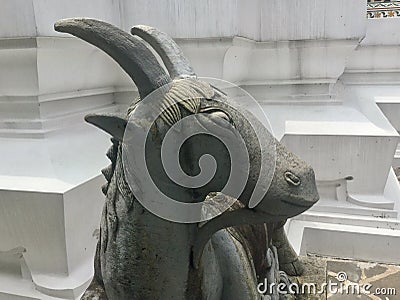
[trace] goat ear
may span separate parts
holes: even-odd
[[[85,121],[92,124],[108,133],[116,139],[121,142],[122,142],[126,126],[127,126],[127,120],[121,116],[109,114],[90,114],[85,116]]]

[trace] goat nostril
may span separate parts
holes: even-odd
[[[290,185],[297,186],[299,186],[301,182],[299,177],[292,173],[293,172],[288,171],[284,173],[285,179]]]

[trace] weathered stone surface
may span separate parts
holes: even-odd
[[[81,300],[108,300],[103,288],[96,282],[98,281],[92,281],[92,282],[85,292],[84,294],[81,298]]]
[[[296,279],[300,287],[303,283],[314,283],[318,287],[319,287],[326,282],[326,259],[321,257],[313,256],[301,256],[299,258],[302,263],[304,267],[304,272],[302,276],[296,277]],[[306,293],[300,293],[297,297],[298,300],[326,300],[326,293],[321,294],[317,295],[307,293],[308,290],[304,289]]]
[[[105,51],[124,69],[136,84],[141,100],[130,107],[125,116],[91,115],[84,117],[87,121],[113,135],[113,144],[108,154],[112,165],[102,171],[108,183],[103,189],[106,199],[100,226],[101,231],[95,261],[95,277],[91,289],[83,297],[102,297],[102,288],[108,299],[230,299],[253,300],[261,297],[257,290],[257,279],[265,275],[271,283],[287,282],[286,275],[279,272],[279,258],[290,273],[300,274],[301,267],[282,227],[287,218],[297,215],[311,207],[319,199],[313,168],[289,151],[273,137],[260,120],[248,110],[229,102],[228,96],[210,84],[197,78],[176,43],[167,35],[147,26],[135,27],[132,33],[141,37],[159,54],[168,70],[168,75],[142,40],[104,22],[92,19],[65,19],[54,24],[56,30],[74,35]],[[179,154],[178,164],[188,176],[195,177],[199,171],[198,160],[205,154],[211,155],[218,164],[217,171],[206,184],[191,186],[172,180],[164,168],[163,148],[173,125],[190,116],[192,121],[179,129],[172,144],[178,144],[185,134],[201,127],[207,134],[187,135],[192,138],[180,146],[167,160],[176,160],[175,154]],[[174,200],[183,203],[203,202],[208,193],[221,191],[235,200],[238,205],[229,207],[200,227],[197,220],[186,222],[163,216],[153,210],[160,208],[167,208],[168,217],[175,206],[169,208],[165,194],[172,196]],[[270,272],[263,270],[261,261],[268,248],[275,249]],[[237,193],[224,189],[230,179],[243,170],[245,174],[240,183],[237,178],[229,182],[232,187],[243,182],[243,188]],[[230,156],[234,151],[224,146],[228,138],[235,152],[240,144],[244,147],[243,156]],[[163,201],[151,209],[143,203],[144,198],[153,203]],[[148,103],[146,96],[153,95],[156,103]],[[144,156],[146,161],[140,170],[140,158]],[[271,299],[287,298],[274,293]],[[132,166],[125,158],[124,154],[135,162]],[[274,242],[278,244],[280,256],[273,246]],[[238,172],[233,172],[231,166],[239,166]],[[128,130],[130,125],[136,130],[133,134]],[[210,135],[224,141],[219,144]],[[253,194],[260,195],[253,200]]]
[[[315,284],[318,290],[324,284],[331,282],[335,284],[337,288],[333,287],[329,293],[329,288],[325,288],[327,292],[318,295],[312,294],[299,294],[296,299],[303,300],[313,299],[317,300],[336,299],[354,300],[359,299],[371,300],[386,299],[398,299],[400,288],[400,266],[396,265],[389,265],[370,262],[363,262],[348,260],[344,260],[325,257],[308,256],[300,258],[305,268],[304,274],[299,277],[293,277],[293,281],[298,283],[300,287],[303,283],[311,284]],[[369,289],[367,284],[370,284]]]
[[[369,299],[385,299],[386,295],[391,300],[394,296],[395,291],[400,291],[400,267],[398,266],[380,264],[374,263],[350,261],[327,261],[327,280],[337,283],[339,288],[337,293],[328,293],[328,299],[358,299],[362,298]]]

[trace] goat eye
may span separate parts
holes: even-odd
[[[286,173],[285,171],[284,177],[285,175],[285,180],[291,185],[295,186],[299,186],[301,182],[299,177],[298,177],[291,172],[287,171]]]

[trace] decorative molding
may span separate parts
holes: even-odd
[[[36,38],[32,37],[28,37],[30,38],[12,38],[0,39],[0,50],[9,49],[36,49],[37,47],[37,42]]]
[[[223,79],[244,86],[266,85],[277,86],[282,86],[287,91],[286,85],[334,84],[343,72],[346,64],[346,60],[358,45],[358,39],[341,40],[313,40],[291,41],[261,42],[241,37],[234,37],[232,45],[226,52],[224,59],[223,72]]]
[[[368,0],[367,9],[367,17],[371,19],[386,18],[391,18],[400,17],[400,1],[375,0]]]
[[[65,92],[34,96],[35,101],[27,103],[39,111],[38,115],[25,116],[27,118],[16,117],[11,114],[7,117],[0,118],[0,137],[17,138],[45,138],[47,134],[55,131],[82,123],[86,114],[96,112],[109,113],[111,112],[124,111],[127,105],[132,102],[138,92],[123,88],[113,87],[104,87],[104,88]],[[21,108],[21,101],[16,101],[12,96],[11,100],[0,102],[4,109],[10,111],[15,111]],[[63,108],[61,113],[59,107]]]

